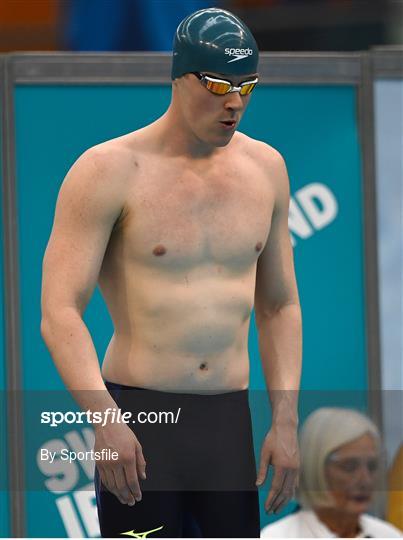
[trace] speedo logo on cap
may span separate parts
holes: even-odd
[[[235,57],[227,62],[228,63],[234,62],[236,61],[246,58],[251,55],[253,55],[253,50],[249,48],[244,49],[242,48],[225,48],[225,54],[230,56],[234,56]]]

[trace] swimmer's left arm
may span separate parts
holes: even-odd
[[[272,409],[272,426],[263,445],[257,484],[262,485],[266,477],[268,466],[273,465],[275,472],[270,492],[265,505],[266,510],[280,511],[291,498],[298,482],[299,457],[297,437],[298,414],[297,410],[302,358],[302,319],[294,268],[292,247],[288,227],[289,198],[290,199],[288,174],[284,160],[273,148],[268,168],[275,196],[270,233],[265,246],[258,260],[257,266],[255,296],[255,312],[260,354]]]
[[[257,265],[254,308],[259,337],[259,346],[266,382],[270,395],[274,422],[283,422],[285,417],[296,422],[296,406],[290,410],[289,404],[283,404],[284,395],[277,399],[284,392],[298,391],[300,381],[302,349],[302,331],[301,312],[294,268],[293,251],[288,226],[289,203],[290,197],[288,174],[284,160],[280,154],[273,149],[274,154],[267,165],[274,194],[274,204],[269,237],[259,258]]]

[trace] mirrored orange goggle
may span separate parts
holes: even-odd
[[[199,78],[200,82],[211,92],[217,95],[224,95],[231,92],[239,92],[241,96],[249,95],[254,89],[258,82],[258,78],[256,77],[253,79],[242,82],[239,86],[235,86],[229,81],[224,80],[215,78],[198,72],[193,73]]]

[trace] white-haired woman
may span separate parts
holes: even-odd
[[[399,530],[390,524],[366,513],[371,503],[378,478],[381,449],[380,435],[374,423],[364,415],[354,410],[341,408],[320,408],[311,414],[305,422],[300,435],[301,474],[297,498],[302,509],[264,528],[261,537],[348,537],[399,537],[403,536]]]

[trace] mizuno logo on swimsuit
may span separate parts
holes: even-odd
[[[230,56],[234,56],[235,57],[227,62],[228,63],[229,63],[237,61],[246,58],[251,55],[253,55],[253,50],[249,48],[244,49],[234,48],[225,48],[225,54]]]
[[[147,538],[149,534],[156,532],[162,529],[164,527],[162,526],[159,527],[148,531],[140,532],[136,532],[133,530],[125,532],[119,534],[124,535],[139,539],[143,539]]]

